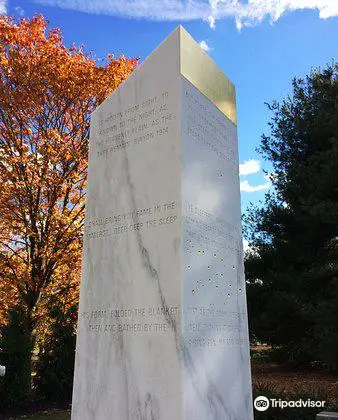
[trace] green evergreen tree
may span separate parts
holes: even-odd
[[[75,355],[76,337],[77,305],[72,305],[66,309],[63,302],[56,296],[51,296],[49,304],[50,309],[48,316],[50,327],[50,331],[42,345],[36,368],[37,372],[35,378],[36,389],[38,394],[51,401],[70,401],[72,394]]]
[[[8,321],[6,325],[1,328],[0,337],[0,364],[6,366],[6,374],[2,381],[0,389],[0,408],[5,409],[5,408],[18,407],[25,405],[31,395],[31,356],[34,344],[31,340],[31,329],[29,326],[31,320],[27,319],[27,315],[19,303],[18,305],[8,311]]]
[[[338,369],[338,354],[337,350],[338,332],[337,312],[338,304],[337,284],[338,274],[338,128],[338,65],[333,63],[323,70],[315,70],[305,79],[294,79],[292,95],[281,102],[268,105],[273,114],[270,124],[270,136],[263,135],[259,151],[273,165],[273,172],[270,176],[274,188],[266,197],[264,206],[251,208],[245,216],[245,233],[252,249],[246,259],[246,274],[248,282],[248,296],[252,335],[279,348],[281,360],[296,363],[306,363],[312,360],[323,360],[333,369]]]

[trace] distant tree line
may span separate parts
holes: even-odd
[[[280,103],[274,102],[268,106],[273,115],[270,124],[270,134],[262,136],[259,152],[274,166],[270,177],[273,187],[267,195],[262,206],[254,206],[244,216],[245,234],[250,244],[245,263],[247,286],[251,340],[272,344],[276,361],[297,365],[320,362],[333,371],[338,372],[338,140],[338,65],[334,62],[326,68],[314,70],[304,79],[293,79],[293,93]]]

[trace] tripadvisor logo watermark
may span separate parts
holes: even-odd
[[[268,409],[270,405],[270,403],[269,399],[263,396],[258,396],[254,401],[254,406],[256,410],[260,411],[264,411]]]
[[[323,408],[326,402],[327,401],[316,401],[308,399],[306,400],[298,399],[300,400],[289,401],[278,399],[273,399],[275,398],[269,399],[264,396],[258,396],[254,401],[254,406],[257,411],[263,411],[267,410],[270,406],[273,408],[279,408],[283,409],[288,407],[291,408],[319,408]]]

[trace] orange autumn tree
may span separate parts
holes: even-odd
[[[48,22],[41,16],[17,21],[2,15],[0,21],[0,300],[0,312],[3,321],[9,307],[18,302],[24,311],[31,342],[34,346],[35,338],[34,334],[39,318],[43,312],[43,303],[48,293],[57,293],[60,288],[78,279],[84,211],[87,165],[87,156],[90,114],[133,70],[137,64],[137,59],[128,59],[122,56],[116,59],[110,54],[101,66],[89,55],[84,53],[81,48],[65,46],[59,29],[47,30]]]

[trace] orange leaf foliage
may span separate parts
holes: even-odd
[[[99,66],[93,58],[75,46],[69,48],[65,46],[59,29],[47,30],[47,23],[41,15],[30,20],[22,19],[17,22],[10,18],[1,15],[0,20],[0,296],[2,316],[12,302],[18,299],[25,303],[28,311],[33,316],[38,311],[43,312],[42,303],[46,293],[57,293],[61,288],[68,287],[74,290],[72,282],[78,282],[80,262],[87,166],[87,155],[90,113],[131,73],[137,64],[137,59],[107,57],[104,65]]]

